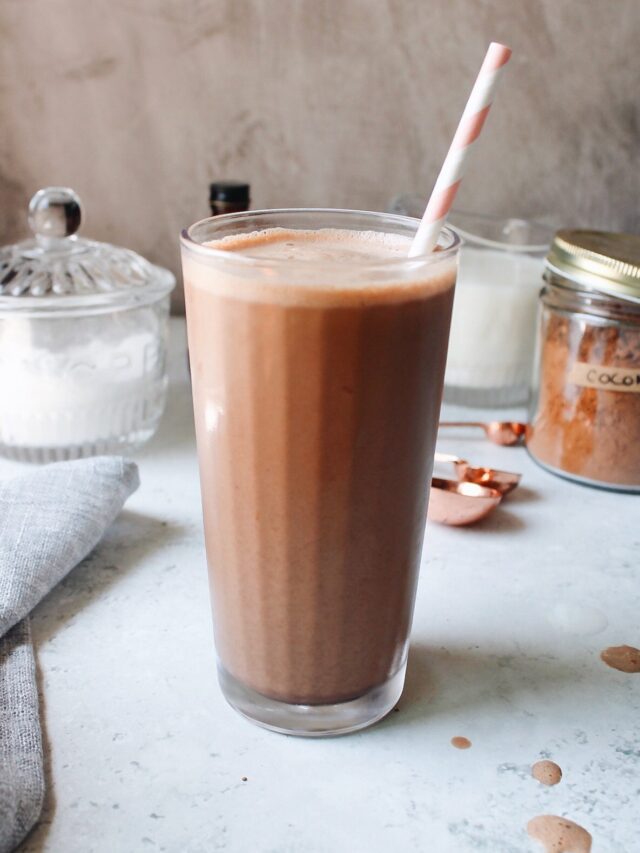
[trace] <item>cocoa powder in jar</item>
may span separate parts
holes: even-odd
[[[562,277],[547,274],[547,286],[541,294],[542,305],[539,344],[538,387],[527,435],[527,447],[532,456],[541,463],[564,474],[614,488],[640,490],[640,304],[578,290],[564,290]]]

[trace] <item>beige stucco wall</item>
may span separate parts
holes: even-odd
[[[403,190],[428,193],[488,41],[509,42],[515,54],[459,197],[459,207],[524,215],[556,214],[563,223],[631,230],[639,229],[640,162],[640,0],[0,0],[0,240],[4,243],[25,234],[25,207],[32,192],[47,184],[69,184],[81,194],[85,205],[85,234],[131,246],[157,262],[178,270],[178,229],[207,213],[207,182],[216,176],[250,179],[255,207],[300,205],[384,208],[392,195]]]

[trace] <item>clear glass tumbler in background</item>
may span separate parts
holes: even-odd
[[[506,406],[526,403],[529,396],[537,325],[538,295],[541,288],[544,259],[554,232],[545,225],[524,219],[499,217],[453,211],[448,221],[463,239],[445,376],[445,401],[473,406]]]
[[[324,735],[356,730],[377,721],[392,709],[402,691],[441,398],[459,239],[445,228],[438,251],[419,258],[351,252],[348,244],[306,246],[304,235],[326,229],[381,233],[380,240],[410,241],[419,223],[406,217],[352,211],[284,210],[220,216],[197,223],[182,235],[182,253],[206,544],[220,680],[226,698],[241,714],[268,728],[293,734]],[[210,242],[277,228],[288,230],[279,258],[252,253],[252,237],[245,237],[242,251],[223,250]]]
[[[448,217],[448,223],[463,239],[451,328],[444,397],[447,402],[469,406],[508,406],[526,403],[529,395],[536,335],[538,297],[542,284],[544,258],[554,234],[554,227],[529,219],[503,217],[453,210]],[[396,197],[391,204],[392,211],[420,217],[424,202],[420,196],[408,194]]]

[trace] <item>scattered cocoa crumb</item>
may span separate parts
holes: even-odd
[[[592,845],[592,835],[582,827],[569,819],[553,815],[541,815],[531,819],[527,825],[527,831],[530,837],[540,842],[544,848],[545,853],[590,853]]]
[[[627,673],[640,673],[640,649],[626,645],[609,647],[601,652],[600,656],[603,662],[609,666],[619,671]]]
[[[542,784],[550,786],[558,784],[562,778],[562,770],[555,762],[548,760],[541,760],[532,765],[532,775],[536,780]]]

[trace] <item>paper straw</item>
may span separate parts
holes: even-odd
[[[463,176],[469,152],[479,136],[494,98],[497,85],[504,67],[511,55],[511,50],[503,44],[491,42],[465,108],[452,142],[429,200],[418,230],[412,242],[408,257],[426,254],[432,251],[436,246],[439,234],[448,214]]]

